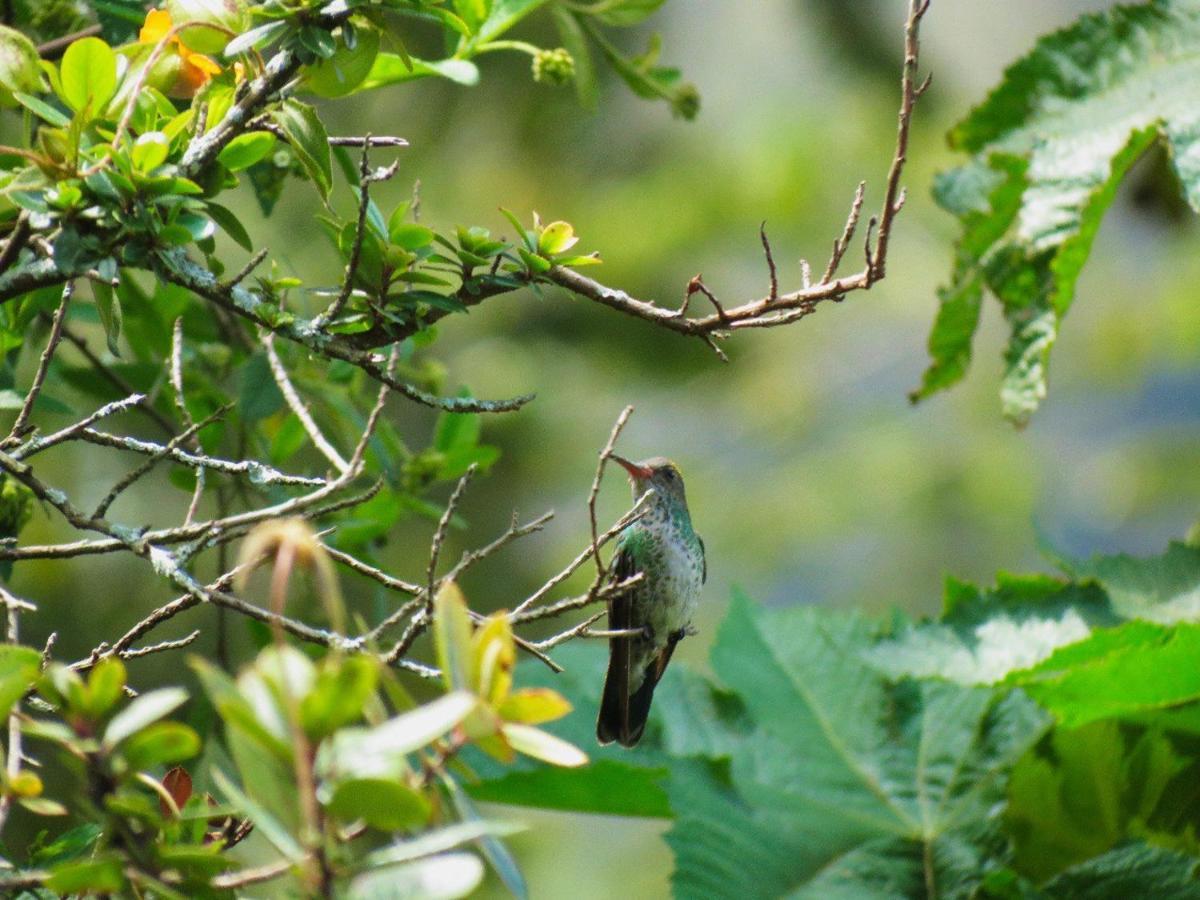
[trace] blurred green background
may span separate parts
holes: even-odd
[[[709,579],[697,637],[685,642],[675,658],[699,666],[734,585],[766,604],[812,603],[928,614],[937,610],[945,574],[989,582],[997,570],[1040,568],[1039,539],[1071,554],[1154,551],[1195,522],[1200,491],[1200,317],[1193,309],[1200,270],[1194,224],[1180,209],[1160,158],[1143,160],[1105,222],[1053,360],[1051,397],[1028,429],[1017,433],[999,417],[1000,332],[996,311],[988,307],[967,383],[914,409],[904,396],[920,379],[937,286],[949,273],[955,224],[928,197],[932,173],[957,162],[942,136],[1039,35],[1109,3],[1074,0],[935,0],[923,34],[923,63],[935,82],[918,111],[906,178],[910,196],[895,233],[886,281],[785,329],[737,333],[724,366],[707,348],[556,291],[501,297],[447,323],[428,354],[447,365],[446,387],[493,398],[536,390],[539,399],[520,413],[487,419],[484,438],[504,451],[490,476],[474,485],[461,509],[471,528],[452,537],[454,548],[482,543],[505,527],[514,508],[527,516],[555,508],[554,523],[467,578],[464,589],[478,609],[511,605],[555,571],[587,541],[586,497],[598,451],[623,404],[637,407],[619,450],[630,457],[668,454],[683,467],[695,521],[708,546]],[[695,123],[674,120],[664,104],[646,104],[606,77],[599,115],[580,110],[571,91],[532,84],[527,56],[488,57],[477,89],[428,80],[328,105],[331,133],[390,132],[409,138],[398,179],[375,193],[386,209],[421,180],[422,220],[437,227],[476,223],[511,232],[496,207],[572,221],[585,251],[600,250],[606,263],[587,274],[671,306],[697,271],[725,303],[762,296],[768,280],[756,229],[765,218],[785,288],[797,285],[801,255],[821,271],[859,179],[867,179],[867,207],[876,207],[894,142],[903,4],[900,0],[674,0],[641,30],[616,36],[632,51],[655,29],[664,34],[664,58],[698,85],[704,105]],[[671,857],[658,838],[665,823],[503,811],[535,827],[515,840],[536,897],[654,897],[666,893]],[[167,592],[128,558],[18,566],[13,588],[41,605],[24,636],[37,643],[65,614],[88,626],[60,635],[59,655],[73,659],[159,603]],[[299,183],[290,186],[272,220],[260,219],[247,192],[242,208],[260,245],[306,280],[332,282],[340,264],[313,218],[317,199]],[[424,566],[430,524],[417,518],[403,523],[383,556],[399,574],[414,575]],[[81,501],[95,501],[129,461],[63,455]],[[184,501],[165,481],[119,509],[127,522]],[[397,405],[392,414],[415,447],[427,441],[431,417]],[[135,683],[179,678],[178,659],[135,663]],[[612,478],[602,491],[602,514],[614,519],[630,502],[622,479]],[[348,579],[346,589],[372,607],[393,602]],[[534,19],[525,33],[552,47],[558,41]],[[52,524],[38,516],[26,536],[49,537]],[[212,610],[200,609],[179,630],[211,622]]]

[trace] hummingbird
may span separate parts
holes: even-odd
[[[636,464],[615,454],[610,457],[629,473],[635,500],[650,491],[645,514],[620,532],[609,578],[618,583],[641,572],[642,581],[608,600],[609,627],[614,631],[640,629],[639,635],[610,638],[610,658],[597,724],[597,737],[602,746],[615,740],[625,747],[634,747],[642,737],[655,687],[665,671],[677,643],[691,631],[691,622],[706,575],[705,545],[692,526],[682,476],[675,463],[659,456]]]

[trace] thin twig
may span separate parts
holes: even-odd
[[[274,335],[268,332],[262,336],[262,343],[265,348],[270,369],[283,397],[316,448],[333,466],[340,473],[344,473],[349,469],[349,464],[323,434],[293,384],[275,348]]]
[[[155,465],[197,434],[203,428],[224,416],[235,404],[229,403],[217,409],[199,423],[193,422],[182,432],[148,456],[144,462],[117,481],[106,495],[99,503],[92,515],[95,519],[103,517],[113,502],[126,490],[155,467]],[[204,472],[203,466],[197,468],[198,476]],[[191,507],[189,507],[189,514],[185,521],[191,521]]]
[[[592,554],[597,570],[597,579],[601,579],[605,576],[607,569],[600,556],[599,537],[596,510],[596,503],[605,467],[614,450],[618,438],[634,409],[632,405],[627,405],[620,413],[599,456],[593,481],[589,492],[587,504],[589,516],[592,545]]]
[[[68,281],[63,289],[60,302],[53,316],[49,338],[41,356],[30,388],[8,435],[1,444],[6,447],[13,446],[24,437],[34,405],[43,387],[51,361],[63,335],[63,326],[67,310],[74,293],[75,281]]]
[[[841,236],[834,241],[832,253],[820,283],[824,284],[830,282],[852,240],[860,217],[865,195],[866,181],[860,181],[857,187],[846,222],[843,229]]]
[[[768,298],[771,303],[778,299],[778,283],[777,270],[770,243],[766,231],[766,223],[764,219],[760,226],[760,238],[763,246],[769,273],[769,291]]]
[[[427,608],[431,610],[435,591],[435,574],[442,547],[445,540],[450,522],[467,486],[477,471],[477,465],[473,462],[459,480],[448,501],[444,511],[438,522],[431,544],[426,576],[427,592]]]
[[[350,254],[342,286],[331,305],[313,320],[313,327],[319,331],[324,330],[328,324],[340,315],[353,290],[362,250],[362,246],[367,234],[367,215],[370,205],[369,188],[370,180],[368,176],[370,171],[369,152],[372,145],[369,133],[362,142],[362,151],[359,170],[359,200],[357,217]]]

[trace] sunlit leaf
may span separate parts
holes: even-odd
[[[114,716],[104,732],[104,743],[110,747],[114,747],[130,736],[172,712],[188,700],[187,692],[180,688],[164,688],[143,694],[136,698],[124,709]]]

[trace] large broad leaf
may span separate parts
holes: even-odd
[[[1045,885],[1044,896],[1062,900],[1123,900],[1134,897],[1152,897],[1156,900],[1194,900],[1200,896],[1200,883],[1197,879],[1198,860],[1194,857],[1142,844],[1130,844],[1072,868]]]
[[[865,652],[864,659],[890,676],[939,677],[965,684],[1005,684],[1019,686],[1070,728],[1113,716],[1146,722],[1170,709],[1171,729],[1200,732],[1200,707],[1183,706],[1200,702],[1200,668],[1191,663],[1200,649],[1200,550],[1175,542],[1160,556],[1145,558],[1117,555],[1076,562],[1058,558],[1054,561],[1075,581],[1064,581],[1047,576],[1000,576],[996,587],[986,592],[956,581],[948,582],[944,613],[937,622],[898,625],[894,633]]]
[[[1005,816],[1014,839],[1014,868],[1038,882],[1102,854],[1133,837],[1152,836],[1193,853],[1199,848],[1195,837],[1200,811],[1198,805],[1200,759],[1157,729],[1128,728],[1108,720],[1077,729],[1058,729],[1015,767],[1010,780],[1008,808]]]
[[[1200,5],[1193,0],[1156,0],[1081,18],[1073,27],[1041,39],[1030,54],[1012,66],[992,94],[950,133],[951,144],[973,157],[965,166],[943,176],[935,193],[940,204],[963,220],[964,232],[951,284],[941,292],[942,310],[930,341],[933,363],[916,398],[957,382],[965,370],[983,286],[998,298],[1011,330],[1002,393],[1005,414],[1018,424],[1026,421],[1047,393],[1047,360],[1061,321],[1074,299],[1075,285],[1102,217],[1129,167],[1156,139],[1165,141],[1190,204],[1200,210]],[[1021,181],[1019,211],[1012,208],[1012,196]]]
[[[1200,620],[1200,548],[1173,541],[1164,553],[1149,557],[1135,557],[1125,554],[1098,556],[1082,561],[1073,561],[1060,558],[1055,560],[1066,573],[1080,579],[1093,579],[1102,584],[1112,600],[1115,609],[1123,616],[1165,623]]]
[[[1020,576],[1001,573],[994,588],[983,592],[969,584],[951,579],[947,581],[943,615],[936,623],[902,624],[894,635],[866,651],[866,659],[889,676],[942,677],[967,685],[997,683],[1014,671],[1030,668],[1048,658],[1056,649],[1088,638],[1094,627],[1119,623],[1103,590],[1093,585],[1079,585],[1040,575]]]
[[[944,683],[890,683],[861,662],[862,655],[875,639],[873,627],[860,618],[835,616],[809,607],[771,613],[754,609],[746,599],[735,599],[712,653],[717,676],[741,698],[758,729],[725,770],[719,766],[671,779],[668,788],[678,820],[667,839],[678,853],[674,884],[678,896],[777,896],[806,889],[814,896],[825,895],[830,871],[836,869],[845,896],[908,896],[905,885],[936,883],[961,885],[981,877],[980,850],[972,848],[972,837],[993,821],[1009,769],[1043,732],[1048,720],[1026,697]],[[751,855],[752,865],[737,856],[742,849]]]
[[[1009,682],[1020,685],[1067,726],[1077,726],[1101,719],[1134,716],[1200,700],[1200,668],[1195,665],[1200,656],[1200,624],[1182,624],[1172,627],[1134,620],[1117,628],[1100,630],[1084,641],[1062,648],[1034,668],[1010,675]]]

